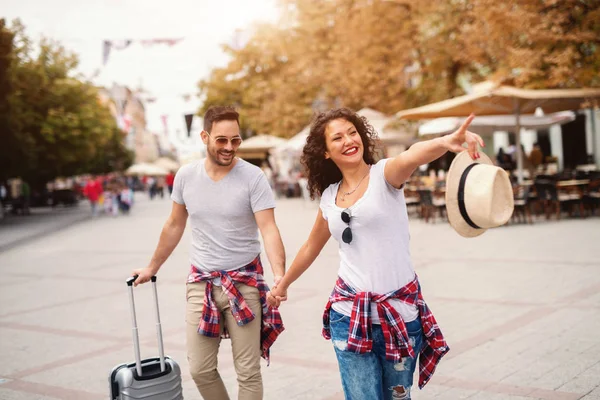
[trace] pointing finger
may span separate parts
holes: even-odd
[[[459,131],[464,132],[466,131],[468,127],[471,123],[475,117],[475,114],[471,113],[469,116],[463,123],[459,129]]]

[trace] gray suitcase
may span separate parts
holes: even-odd
[[[157,320],[157,331],[159,351],[159,357],[141,360],[133,291],[133,283],[137,277],[130,277],[126,282],[128,287],[133,327],[132,331],[135,357],[135,363],[117,365],[111,372],[109,378],[111,400],[131,400],[135,399],[154,400],[183,400],[180,366],[173,359],[164,355],[163,342],[156,283],[156,277],[152,277],[152,282]]]

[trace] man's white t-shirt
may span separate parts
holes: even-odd
[[[368,292],[383,294],[399,289],[414,279],[415,274],[410,257],[408,218],[403,189],[396,189],[386,181],[383,170],[388,159],[384,159],[372,166],[367,190],[355,204],[347,209],[336,206],[335,201],[340,183],[331,184],[322,194],[320,205],[323,216],[327,220],[331,234],[339,243],[340,266],[338,275],[357,292]],[[392,298],[389,303],[400,313],[405,322],[411,322],[419,316],[416,306],[411,306]],[[353,239],[349,244],[342,242],[342,232],[349,226],[341,219],[341,214],[346,209],[351,216],[350,225]],[[340,313],[351,317],[352,303],[348,301],[333,303],[332,308]],[[372,303],[371,316],[373,323],[380,323],[375,303]]]
[[[243,160],[239,159],[226,176],[216,182],[209,177],[205,169],[205,158],[200,161],[185,165],[176,174],[171,198],[175,202],[186,206],[189,215],[192,231],[190,262],[203,272],[222,270],[228,271],[238,269],[250,263],[261,251],[255,213],[267,209],[275,208],[275,201],[270,185],[261,169]]]

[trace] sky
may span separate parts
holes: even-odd
[[[79,70],[87,77],[92,77],[99,67],[101,73],[91,81],[96,84],[110,87],[114,83],[126,85],[134,89],[141,86],[158,101],[146,105],[148,128],[153,131],[162,131],[161,115],[168,115],[169,130],[185,130],[184,114],[197,111],[201,101],[196,97],[198,81],[209,76],[211,69],[226,65],[228,59],[221,49],[223,43],[233,43],[236,37],[236,30],[249,31],[255,22],[276,22],[278,14],[275,0],[120,0],[0,0],[0,15],[10,22],[15,18],[21,19],[29,36],[36,40],[42,35],[58,40],[68,49],[78,54],[80,58]],[[103,40],[133,39],[132,44],[124,50],[112,50],[106,66],[102,65]],[[175,46],[158,45],[145,48],[134,40],[153,38],[184,38]],[[192,99],[187,102],[181,97],[185,94],[192,94]]]

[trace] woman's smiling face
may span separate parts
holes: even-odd
[[[363,157],[364,148],[361,137],[356,128],[353,124],[345,119],[341,118],[330,121],[327,125],[325,131],[325,141],[327,150],[324,157],[331,159],[338,167],[360,163]]]

